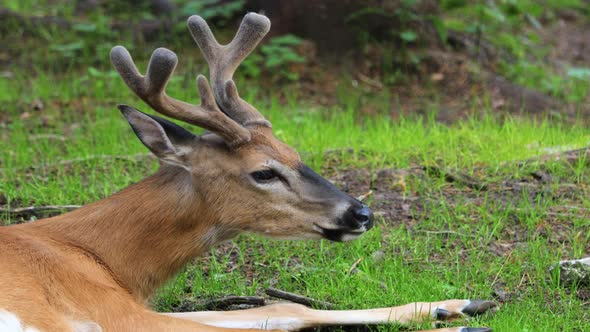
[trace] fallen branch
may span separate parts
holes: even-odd
[[[335,306],[331,303],[323,301],[316,300],[311,298],[296,294],[288,292],[274,288],[269,288],[264,292],[269,296],[290,301],[296,303],[302,304],[306,306],[311,307],[325,309],[333,309]]]
[[[21,216],[26,215],[24,216],[43,214],[50,213],[67,211],[71,211],[77,209],[81,207],[80,205],[49,205],[47,206],[36,206],[38,207],[33,206],[17,208],[12,209],[4,208],[0,208],[0,214],[6,214],[10,217]]]
[[[208,301],[203,304],[203,310],[226,310],[233,306],[238,305],[261,306],[266,304],[264,297],[254,296],[228,296],[223,298],[213,299]]]

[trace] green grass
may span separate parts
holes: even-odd
[[[576,296],[576,290],[564,289],[548,270],[560,258],[575,258],[588,253],[588,220],[582,216],[573,220],[563,220],[566,230],[558,233],[548,212],[557,207],[574,204],[588,209],[586,186],[590,183],[584,161],[574,165],[558,163],[520,167],[505,163],[545,153],[547,148],[573,148],[585,146],[590,139],[584,126],[518,119],[498,120],[489,113],[448,126],[432,121],[434,117],[391,120],[385,116],[362,117],[356,111],[358,98],[350,91],[342,91],[339,105],[326,109],[298,103],[294,95],[286,106],[263,96],[255,89],[242,89],[242,94],[253,101],[274,124],[276,135],[297,148],[310,165],[331,174],[347,169],[405,168],[427,164],[472,174],[493,185],[507,178],[526,178],[531,170],[544,169],[555,178],[548,195],[530,195],[525,191],[508,201],[490,191],[475,192],[449,184],[437,175],[409,178],[403,194],[420,197],[424,210],[415,210],[415,219],[411,224],[380,218],[376,228],[359,240],[349,243],[271,241],[254,236],[241,236],[234,243],[234,249],[217,251],[217,256],[197,261],[189,266],[157,294],[153,302],[158,310],[170,310],[187,298],[202,299],[232,294],[252,295],[272,286],[332,302],[341,308],[365,308],[453,298],[493,298],[493,290],[503,289],[511,296],[495,316],[485,316],[468,324],[491,326],[497,331],[585,331],[590,323],[587,304]],[[152,158],[137,162],[97,158],[60,165],[55,163],[98,155],[129,156],[147,152],[114,107],[117,102],[141,105],[111,73],[95,74],[91,80],[73,72],[61,78],[40,74],[28,80],[23,72],[15,80],[1,82],[0,98],[4,103],[3,113],[11,120],[5,124],[0,141],[1,192],[12,205],[85,204],[109,195],[155,171],[157,164]],[[187,72],[169,86],[172,95],[195,101],[195,94]],[[515,229],[523,235],[510,250],[498,255],[490,249],[517,241],[510,235]],[[563,197],[558,194],[562,183],[573,183],[580,191]],[[31,110],[30,102],[41,99],[45,107],[40,111]],[[382,250],[385,258],[376,262],[371,255]],[[355,274],[348,271],[358,258],[362,258]],[[555,242],[551,232],[556,232],[561,242]],[[30,112],[30,117],[21,118],[23,111]],[[386,112],[387,101],[379,100],[383,107]],[[449,189],[458,190],[450,196]]]
[[[5,112],[11,119],[4,130],[3,138],[0,142],[0,165],[8,180],[2,184],[4,193],[30,203],[87,203],[139,179],[157,166],[155,160],[143,162],[134,165],[108,160],[94,159],[84,163],[75,163],[66,170],[44,165],[97,155],[126,156],[146,152],[115,107],[118,102],[136,105],[143,110],[150,109],[128,92],[122,81],[107,74],[89,79],[73,74],[56,80],[44,75],[28,81],[21,78],[0,84],[0,99],[5,102]],[[363,117],[356,113],[356,96],[349,94],[338,106],[328,109],[298,104],[282,105],[272,98],[268,103],[262,98],[256,98],[254,90],[242,92],[248,100],[260,100],[255,103],[273,124],[276,136],[295,147],[312,167],[319,169],[329,165],[331,158],[326,158],[326,151],[335,150],[336,156],[342,150],[338,163],[340,168],[360,167],[376,169],[435,163],[447,168],[470,169],[479,165],[486,165],[491,168],[498,167],[507,161],[524,159],[544,153],[549,149],[584,147],[590,140],[590,135],[583,125],[568,126],[549,122],[515,119],[497,120],[489,113],[449,126],[438,123],[430,118],[403,118],[398,121],[391,121],[385,116]],[[170,85],[171,94],[181,99],[197,102],[192,85],[184,86],[177,81]],[[39,111],[31,109],[30,102],[42,100],[45,107]],[[30,113],[30,118],[20,119],[19,111]],[[93,182],[96,188],[87,186],[80,178]],[[25,170],[32,166],[40,170],[32,173]],[[45,174],[47,170],[58,174]],[[53,134],[55,138],[43,138]],[[59,175],[49,179],[47,175]]]

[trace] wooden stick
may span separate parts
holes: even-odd
[[[302,304],[309,307],[313,307],[327,309],[333,309],[335,306],[331,303],[323,301],[316,300],[311,298],[296,294],[288,292],[274,288],[269,288],[264,292],[269,296],[286,300],[296,303]]]

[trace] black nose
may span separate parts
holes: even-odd
[[[360,208],[354,209],[352,212],[356,226],[359,228],[365,227],[368,231],[373,225],[373,213],[371,209],[367,206],[363,204]]]

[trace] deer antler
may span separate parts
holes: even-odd
[[[201,100],[201,106],[194,105],[174,99],[166,94],[165,89],[169,79],[178,63],[177,56],[171,51],[164,48],[159,48],[154,51],[150,59],[146,76],[141,75],[136,67],[130,54],[123,46],[115,46],[111,51],[110,58],[115,68],[131,90],[155,110],[160,113],[185,122],[190,123],[217,133],[223,137],[230,146],[237,145],[250,140],[250,132],[239,124],[231,119],[218,108],[207,80],[203,75],[198,75],[197,84]]]
[[[248,142],[252,136],[246,126],[255,125],[272,126],[253,106],[239,97],[235,84],[232,77],[237,67],[262,39],[270,29],[270,21],[264,16],[249,12],[244,18],[233,40],[228,45],[219,45],[205,21],[200,16],[191,16],[188,21],[189,29],[200,48],[209,66],[213,92],[204,76],[198,75],[198,88],[202,102],[198,106],[174,99],[166,94],[165,89],[169,79],[178,64],[177,56],[171,51],[164,48],[158,48],[152,54],[145,77],[140,74],[129,53],[123,46],[116,46],[111,51],[111,62],[130,89],[156,111],[167,116],[199,126],[217,133],[223,137],[229,145],[233,146]]]
[[[233,40],[228,45],[220,45],[215,38],[206,22],[199,16],[191,16],[188,20],[188,26],[191,33],[201,50],[210,68],[210,78],[215,99],[223,111],[236,121],[244,126],[255,125],[260,125],[271,127],[270,123],[251,105],[239,97],[236,86],[232,78],[235,71],[239,65],[252,51],[268,32],[270,28],[270,21],[267,17],[254,13],[248,13],[244,18]]]

